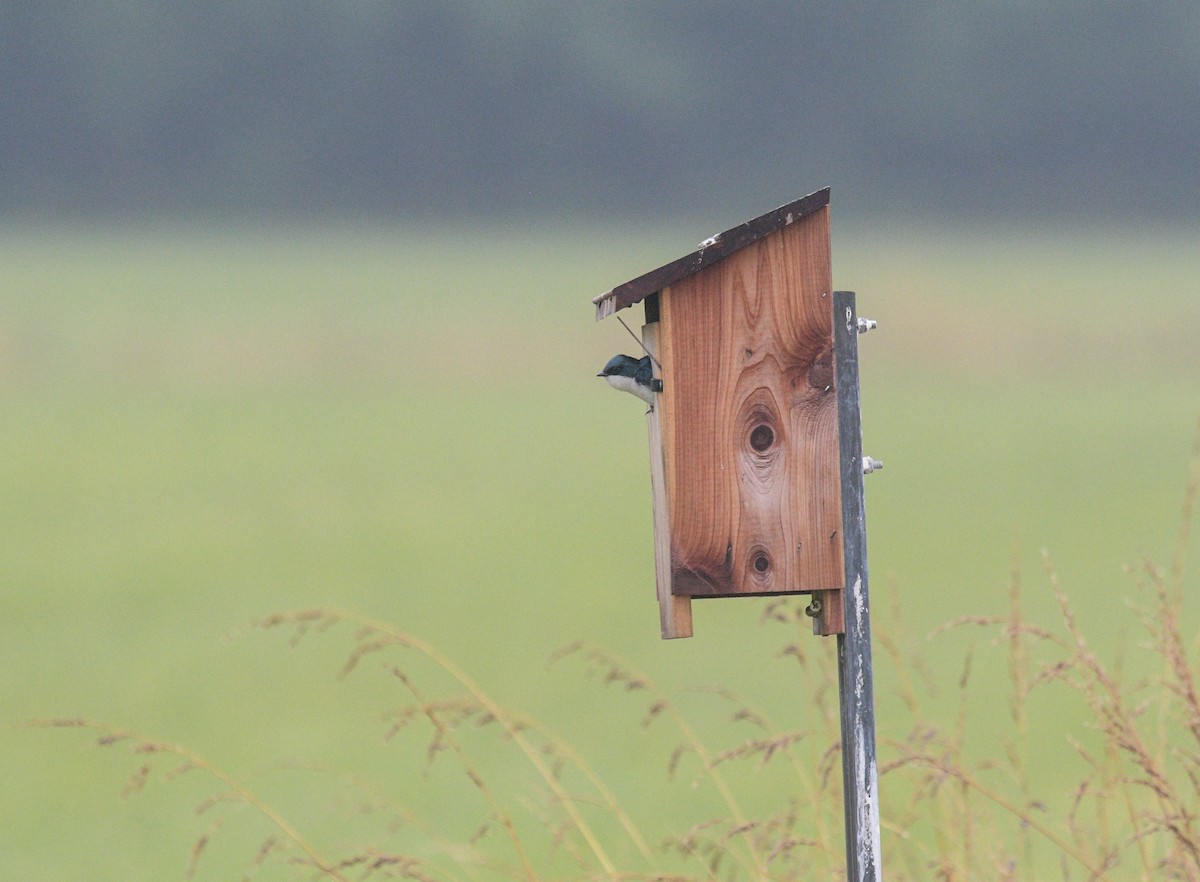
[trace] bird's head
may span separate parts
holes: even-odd
[[[605,378],[609,377],[620,376],[633,378],[637,372],[640,364],[639,360],[625,354],[618,354],[608,361],[601,372],[596,376]]]

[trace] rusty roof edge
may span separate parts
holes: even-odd
[[[819,210],[829,204],[830,188],[826,187],[725,231],[702,242],[697,250],[618,286],[594,298],[597,321],[644,300],[648,296],[719,261],[776,231]]]

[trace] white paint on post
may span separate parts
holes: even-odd
[[[857,820],[860,833],[858,841],[860,880],[881,878],[881,846],[879,838],[871,834],[880,828],[880,819],[877,795],[877,768],[873,757],[868,757],[864,744],[865,735],[861,723],[856,726],[855,737],[857,785],[861,798],[858,802],[859,815]],[[874,869],[874,874],[869,874],[868,868]]]

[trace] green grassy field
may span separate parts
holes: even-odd
[[[633,345],[616,322],[592,323],[590,296],[688,250],[697,236],[613,230],[200,229],[7,231],[0,238],[0,722],[83,716],[184,745],[257,788],[318,846],[377,841],[420,850],[420,835],[387,832],[334,773],[356,774],[465,839],[490,813],[449,757],[428,766],[419,732],[385,746],[383,713],[408,699],[372,658],[345,681],[335,675],[354,643],[348,625],[289,647],[284,633],[245,632],[247,622],[279,610],[331,606],[389,622],[436,645],[506,706],[534,714],[590,758],[656,847],[678,817],[701,819],[723,811],[707,783],[692,789],[693,768],[668,781],[671,734],[638,728],[647,700],[608,688],[574,661],[547,667],[558,646],[582,638],[622,655],[683,704],[714,752],[745,738],[723,700],[692,689],[719,685],[745,695],[785,729],[815,726],[810,681],[779,650],[795,633],[762,622],[763,600],[697,603],[695,639],[660,642],[654,593],[645,422],[637,404],[610,392],[593,376],[608,356]],[[953,714],[964,651],[977,646],[968,710],[972,743],[987,752],[1007,715],[1005,666],[983,631],[925,639],[941,623],[959,616],[1004,614],[1014,558],[1021,564],[1030,619],[1054,620],[1040,552],[1047,549],[1083,622],[1105,647],[1127,646],[1132,670],[1139,662],[1124,564],[1172,554],[1200,399],[1200,242],[1178,231],[910,230],[899,224],[834,232],[835,284],[858,291],[860,312],[881,324],[861,345],[865,450],[887,466],[868,480],[868,529],[877,628],[889,629],[897,609]],[[0,730],[0,878],[11,879],[182,878],[197,838],[224,816],[195,878],[229,878],[246,868],[269,831],[248,807],[192,812],[215,789],[196,772],[160,787],[164,764],[143,793],[122,800],[122,786],[142,760],[74,731]],[[539,826],[524,761],[493,734],[472,734],[490,780],[511,784],[523,825]],[[1082,719],[1050,705],[1044,781],[1065,800],[1078,778],[1056,758],[1066,735],[1087,738]],[[787,794],[777,775],[743,775],[748,807]],[[881,732],[900,714],[895,670],[880,665]],[[393,660],[439,683],[439,672],[399,651]],[[332,772],[283,772],[280,765],[315,763]],[[632,847],[598,819],[620,857]],[[289,868],[275,863],[258,876],[283,879]]]

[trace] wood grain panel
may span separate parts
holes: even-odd
[[[678,596],[793,593],[840,588],[843,582],[837,418],[832,357],[831,291],[828,210],[825,206],[663,291],[660,300],[660,343],[665,387],[659,401],[670,514],[671,591]]]

